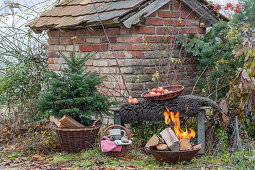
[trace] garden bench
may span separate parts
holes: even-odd
[[[181,96],[174,99],[162,101],[148,101],[144,100],[136,104],[125,103],[118,107],[112,107],[111,109],[114,113],[114,124],[118,125],[122,125],[136,121],[164,121],[164,117],[163,113],[166,111],[166,107],[171,111],[180,113],[180,117],[197,117],[198,123],[197,128],[198,144],[203,143],[201,150],[199,151],[200,155],[205,153],[205,120],[206,110],[211,109],[219,109],[217,103],[212,100],[208,98],[191,95],[184,95],[186,96]]]

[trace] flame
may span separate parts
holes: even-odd
[[[187,127],[185,131],[183,131],[180,127],[179,113],[178,111],[175,115],[174,112],[170,112],[168,108],[166,107],[167,112],[164,112],[165,122],[168,125],[171,121],[172,120],[174,124],[174,130],[178,139],[180,140],[187,137],[188,137],[190,141],[190,139],[195,137],[195,133],[196,134],[194,130],[190,128],[189,129],[190,132],[188,132]]]
[[[186,105],[186,109],[185,113],[187,113],[189,109],[188,105],[187,107]]]

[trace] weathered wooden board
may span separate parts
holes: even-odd
[[[209,19],[213,22],[211,23],[214,24],[220,21],[218,20],[216,15],[212,13],[213,12],[208,10],[210,9],[206,9],[207,7],[206,8],[205,4],[200,3],[196,1],[186,0],[182,0],[183,2],[198,14],[199,14],[202,18]]]
[[[126,26],[125,27],[129,28],[132,26],[130,25],[137,24],[139,22],[139,18],[143,16],[148,16],[160,8],[167,3],[171,1],[169,0],[157,0],[155,1],[132,16],[122,23]]]
[[[100,17],[101,18],[99,19],[98,15],[96,15],[88,20],[87,23],[96,22],[96,21],[100,21],[100,20],[101,19],[102,21],[109,20],[116,17],[120,16],[126,13],[127,12],[129,11],[127,10],[122,10],[118,11],[115,11],[107,12],[99,14]]]

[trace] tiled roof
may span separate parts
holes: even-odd
[[[100,25],[100,20],[102,21],[104,25],[113,25],[120,24],[121,21],[125,27],[129,28],[133,25],[139,22],[140,17],[146,17],[167,3],[168,3],[172,0],[63,0],[48,11],[44,12],[39,18],[37,18],[32,22],[27,25],[34,30],[38,30],[51,29],[77,27],[92,26],[96,26]],[[206,4],[206,0],[181,0],[195,12],[201,16],[201,17],[211,21],[210,23],[213,24],[219,21],[219,18],[212,9],[208,9]],[[219,17],[227,20],[223,15]],[[99,20],[98,14],[100,18]],[[97,10],[96,12],[95,7]]]
[[[28,24],[29,27],[34,28],[39,28],[43,29],[52,28],[60,28],[73,26],[77,26],[82,24],[85,25],[92,25],[100,20],[92,3],[93,1],[102,21],[107,21],[112,24],[119,23],[118,18],[127,13],[135,8],[140,7],[138,6],[147,0],[126,0],[122,1],[116,0],[64,0],[58,4],[50,10],[45,12],[38,18],[37,18],[32,22]]]

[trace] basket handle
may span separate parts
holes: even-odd
[[[115,127],[119,127],[123,129],[126,133],[129,140],[132,140],[130,133],[124,126],[118,125],[112,125],[108,127],[107,127],[102,135],[102,137],[105,136],[106,132],[112,128]],[[102,141],[102,138],[101,139]]]
[[[97,125],[97,124],[101,122],[101,119],[98,119],[94,121],[92,125],[93,127]]]

